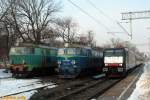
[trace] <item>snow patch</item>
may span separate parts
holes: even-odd
[[[45,88],[43,89],[48,89],[57,87],[59,85],[50,85],[52,86],[48,86]]]
[[[0,96],[7,95],[9,92],[9,94],[11,93],[20,92],[18,91],[28,89],[35,86],[34,83],[36,83],[40,81],[41,80],[36,79],[26,80],[20,79],[16,79],[10,78],[12,79],[1,79],[0,82]]]
[[[1,100],[3,96],[11,95],[10,98],[11,97],[22,98],[23,98],[24,96],[25,100],[29,100],[31,96],[37,92],[37,90],[35,90],[35,89],[43,87],[46,87],[43,89],[47,89],[56,87],[57,85],[51,82],[44,82],[40,79],[36,78],[38,79],[22,79],[8,78],[12,76],[13,75],[9,72],[7,73],[3,72],[7,69],[0,69],[0,100]],[[19,94],[15,95],[12,95],[13,94],[15,93],[19,93]],[[18,92],[22,92],[20,93]],[[20,100],[19,98],[18,100]],[[29,92],[26,92],[27,91]],[[7,97],[6,98],[7,100]]]
[[[128,99],[129,100],[150,100],[150,63],[146,63],[144,67],[144,72],[141,76],[136,84],[136,87],[131,95]]]
[[[14,97],[23,97],[26,98],[22,100],[29,100],[31,96],[37,92],[37,90],[32,90],[34,91],[26,92],[16,95],[11,95]]]
[[[0,69],[0,78],[5,78],[13,76],[11,75],[13,74],[9,72],[7,73],[3,72],[7,69]]]
[[[36,92],[38,91],[33,89],[35,89],[43,87],[47,86],[45,87],[48,88],[53,88],[57,86],[55,84],[51,82],[45,83],[43,82],[39,79],[15,79],[11,78],[13,79],[4,79],[0,80],[0,97],[6,96],[9,95],[13,95],[11,94],[22,92],[22,93],[15,95],[15,97],[19,96],[18,97],[24,96],[27,100]],[[26,92],[27,91],[29,92]]]

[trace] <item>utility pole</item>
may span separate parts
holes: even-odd
[[[132,22],[133,20],[142,19],[150,19],[150,10],[146,11],[142,11],[128,12],[122,13],[122,20],[128,20],[130,23],[130,33],[131,41],[133,37],[133,33]]]
[[[132,29],[132,16],[130,11],[130,33],[131,41],[133,36]]]
[[[150,55],[150,37],[149,39],[149,57]]]

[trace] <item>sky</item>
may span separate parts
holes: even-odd
[[[150,10],[150,0],[90,0],[98,9],[98,10],[91,6],[88,0],[70,0],[74,3],[80,7],[85,11],[91,16],[98,21],[96,22],[93,20],[88,16],[81,11],[76,7],[71,4],[68,0],[60,0],[61,2],[62,8],[59,14],[59,17],[72,17],[73,20],[78,23],[80,32],[81,33],[83,34],[87,32],[87,30],[93,30],[95,34],[95,38],[97,42],[97,45],[101,46],[102,45],[106,43],[111,39],[109,38],[119,38],[124,41],[129,41],[137,45],[138,48],[143,52],[147,52],[150,50],[150,46],[148,46],[148,45],[150,38],[150,29],[147,28],[150,27],[150,19],[146,19],[134,20],[132,22],[133,35],[133,39],[131,40],[129,36],[125,33],[117,33],[113,35],[112,34],[108,34],[108,32],[124,32],[116,23],[117,20],[129,33],[130,31],[129,23],[123,23],[128,21],[123,21],[121,17],[122,17],[121,13],[125,12],[134,11],[141,11]],[[97,11],[100,10],[101,12]]]

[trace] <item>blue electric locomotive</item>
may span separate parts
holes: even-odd
[[[74,47],[76,48],[59,48],[58,51],[57,59],[58,63],[58,70],[61,77],[66,78],[75,78],[80,75],[83,74],[92,74],[97,72],[101,72],[102,68],[102,61],[103,63],[102,55],[103,53],[102,52],[98,50],[94,50],[90,48],[78,47]]]

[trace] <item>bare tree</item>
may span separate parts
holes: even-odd
[[[132,51],[136,53],[136,54],[140,54],[140,53],[136,46],[132,43],[128,41],[123,41],[119,39],[117,39],[111,38],[110,41],[110,43],[108,43],[103,47],[108,47],[106,46],[110,47],[114,47],[115,49],[115,47],[122,48],[122,47],[127,48]]]
[[[6,3],[4,4],[12,4],[9,6],[11,6],[9,10],[9,15],[7,17],[9,16],[8,20],[9,19],[11,19],[13,22],[12,26],[14,30],[18,37],[22,39],[23,41],[28,42],[26,41],[32,42],[38,44],[40,43],[43,35],[45,35],[44,31],[49,27],[51,27],[51,25],[53,22],[55,18],[54,14],[59,11],[60,7],[59,4],[54,2],[54,0],[19,0],[6,0]]]
[[[88,34],[88,40],[89,44],[93,44],[92,43],[94,40],[94,32],[91,30],[89,30],[87,36]]]
[[[110,41],[111,47],[124,47],[124,45],[123,41],[118,38],[117,39],[111,38]]]
[[[70,44],[75,41],[75,40],[77,33],[77,23],[73,22],[72,18],[65,18],[61,19],[57,19],[56,22],[56,29],[58,33],[58,35],[62,38],[64,43],[70,43]]]
[[[94,38],[94,32],[91,30],[90,30],[87,32],[88,44],[89,45],[92,47],[96,46],[96,40]]]
[[[12,4],[9,0],[9,2],[6,0],[0,0],[0,14],[1,12],[0,19],[0,32],[1,40],[3,40],[3,43],[4,47],[0,49],[2,50],[3,48],[5,52],[5,56],[8,56],[9,50],[12,44],[14,44],[14,43],[16,39],[15,37],[14,39],[14,32],[12,26],[13,26],[13,22],[10,16],[10,11]]]
[[[60,5],[59,4],[54,2],[54,0],[12,0],[0,0],[0,37],[2,41],[3,39],[3,44],[5,44],[5,46],[0,46],[1,47],[0,50],[4,49],[6,49],[2,51],[6,51],[6,55],[8,56],[10,47],[16,42],[16,40],[20,39],[24,42],[30,42],[38,44],[45,38],[54,38],[53,34],[55,33],[51,30],[51,25],[52,25],[55,18],[55,13],[59,11],[60,7]]]

